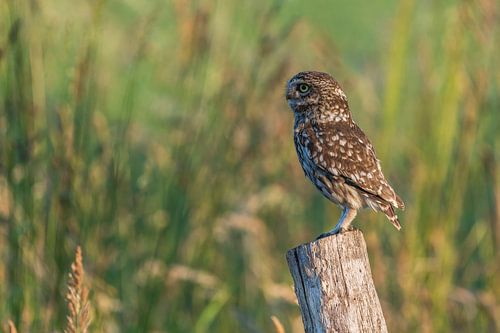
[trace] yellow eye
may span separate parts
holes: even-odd
[[[303,94],[308,92],[310,90],[310,86],[304,83],[300,84],[299,84],[298,88],[299,92]]]

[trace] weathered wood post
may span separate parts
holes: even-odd
[[[287,252],[287,259],[289,268],[292,275],[306,333],[341,332],[387,332],[386,324],[372,278],[365,241],[362,234],[359,230],[355,230],[320,239],[313,242],[301,245]]]

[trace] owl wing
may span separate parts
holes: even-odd
[[[373,196],[379,198],[397,208],[404,209],[404,204],[386,180],[381,169],[380,162],[376,157],[374,147],[361,129],[354,123],[349,124],[341,122],[336,123],[324,123],[316,125],[315,133],[318,140],[315,147],[311,147],[311,149],[317,149],[317,145],[321,146],[317,162],[318,166],[326,172],[336,176],[340,176],[344,179],[346,183],[356,188],[366,195]]]

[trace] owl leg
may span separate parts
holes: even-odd
[[[324,238],[325,237],[336,234],[344,230],[347,230],[355,217],[357,213],[357,210],[351,208],[345,207],[344,207],[340,218],[335,227],[331,230],[318,236],[316,239]]]
[[[342,224],[340,232],[341,231],[351,230],[352,227],[351,224],[356,216],[357,214],[357,210],[352,208],[350,208],[346,214],[346,215]]]

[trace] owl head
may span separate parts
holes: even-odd
[[[347,98],[337,81],[327,73],[312,71],[301,72],[295,75],[288,81],[286,89],[286,99],[291,109],[296,113],[300,113],[314,110],[318,112],[330,112],[344,110],[347,112]]]

